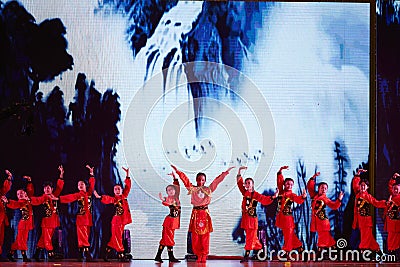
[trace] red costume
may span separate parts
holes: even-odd
[[[40,249],[45,249],[50,252],[53,250],[52,239],[55,228],[60,226],[60,223],[58,215],[57,201],[53,200],[50,200],[43,203],[44,212],[44,216],[42,219],[41,225],[42,229],[42,234],[36,246]],[[60,178],[57,182],[56,188],[53,193],[54,196],[57,197],[59,196],[63,188],[64,184],[64,180]],[[45,194],[42,195],[45,196]]]
[[[122,241],[123,233],[125,225],[126,225],[132,222],[132,220],[129,205],[127,200],[131,187],[131,179],[127,176],[125,182],[125,187],[123,190],[122,195],[119,196],[115,195],[114,197],[106,195],[101,195],[101,202],[104,204],[113,204],[115,208],[115,213],[112,219],[111,224],[111,236],[110,240],[107,245],[108,247],[112,248],[119,253],[125,252]]]
[[[400,248],[400,213],[399,215],[400,209],[400,195],[399,195],[392,197],[392,198],[385,210],[385,229],[388,233],[387,243],[387,247],[388,251],[394,251]],[[393,195],[393,187],[396,183],[396,179],[390,179],[388,187],[390,195]]]
[[[245,189],[243,182],[243,178],[238,175],[237,185],[239,189],[243,196],[242,205],[241,204],[242,212],[242,218],[240,227],[245,230],[246,236],[246,241],[244,249],[249,251],[250,250],[260,250],[262,247],[257,235],[258,227],[258,220],[256,212],[256,208],[258,201],[263,205],[267,205],[272,204],[273,200],[271,196],[266,196],[254,191],[250,192]]]
[[[6,203],[1,200],[0,201],[0,254],[2,254],[2,248],[4,241],[4,234],[5,226],[9,226],[9,222],[6,213]],[[0,189],[0,197],[3,196],[5,196],[10,189],[12,184],[11,179],[8,179],[8,178],[3,182],[3,186]]]
[[[180,228],[180,217],[181,209],[179,197],[180,193],[180,187],[178,179],[174,179],[175,191],[175,196],[171,197],[169,196],[161,203],[165,206],[169,206],[170,212],[165,218],[163,224],[162,237],[160,241],[160,245],[165,246],[175,246],[174,236],[175,230]]]
[[[379,251],[380,249],[379,245],[376,241],[372,233],[372,227],[373,225],[371,213],[372,213],[372,205],[378,208],[386,208],[386,201],[384,200],[379,201],[377,200],[367,192],[361,192],[359,183],[360,181],[360,175],[355,175],[353,179],[352,186],[355,193],[356,193],[354,209],[354,218],[352,226],[353,229],[359,228],[360,232],[360,236],[361,240],[359,246],[360,249],[368,249],[374,251]]]
[[[229,173],[230,172],[224,172],[214,179],[212,183],[208,186],[195,186],[190,182],[188,178],[183,172],[176,170],[176,172],[184,184],[188,191],[191,196],[191,203],[193,207],[190,220],[189,230],[192,234],[192,248],[195,255],[197,255],[198,259],[203,259],[204,261],[209,252],[209,242],[210,234],[213,230],[212,222],[210,214],[208,209],[208,205],[210,204],[212,192],[214,192],[218,186]]]
[[[317,246],[320,248],[326,248],[334,246],[336,243],[330,232],[331,227],[325,210],[326,206],[336,211],[341,205],[341,201],[338,199],[335,201],[330,200],[325,194],[319,195],[317,191],[315,191],[315,179],[311,177],[307,184],[307,189],[309,193],[312,200],[311,209],[312,207],[312,212],[311,223],[310,228],[311,232],[317,232],[318,236]]]
[[[44,195],[39,197],[33,197],[33,186],[30,181],[27,186],[27,192],[29,200],[24,199],[20,199],[16,201],[14,200],[9,200],[7,207],[13,209],[21,209],[22,215],[17,227],[18,231],[15,242],[11,246],[11,250],[12,252],[16,250],[26,251],[28,248],[27,244],[29,231],[34,228],[33,221],[33,213],[32,206],[40,205],[47,201],[50,201],[51,199],[48,195]]]
[[[92,214],[91,209],[92,203],[91,196],[94,190],[95,183],[95,179],[93,176],[89,178],[89,187],[86,192],[82,190],[76,193],[60,196],[60,203],[70,203],[78,200],[78,213],[76,217],[76,222],[78,242],[78,248],[82,249],[84,248],[86,252],[90,246],[89,240],[90,228],[92,225]]]
[[[277,174],[277,185],[280,193],[278,197],[278,205],[276,219],[276,226],[282,230],[284,238],[284,246],[281,248],[287,252],[302,247],[302,243],[297,237],[294,231],[295,227],[294,220],[292,213],[292,205],[294,201],[298,204],[302,204],[304,202],[304,198],[295,194],[290,190],[290,191],[284,189],[284,177],[280,171]]]

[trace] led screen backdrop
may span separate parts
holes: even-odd
[[[32,175],[37,195],[42,192],[41,181],[57,178],[57,165],[64,164],[66,184],[63,193],[75,192],[78,178],[87,176],[86,163],[94,165],[96,170],[96,190],[101,194],[113,194],[113,185],[124,180],[122,167],[130,166],[133,183],[129,199],[133,222],[125,227],[130,230],[134,258],[153,258],[161,236],[162,222],[168,211],[158,198],[159,191],[165,196],[165,188],[170,182],[171,163],[186,173],[194,184],[197,171],[207,173],[207,183],[231,166],[235,167],[213,194],[210,210],[214,227],[211,237],[210,255],[242,255],[244,236],[239,226],[241,195],[236,186],[237,168],[242,165],[249,167],[244,176],[254,178],[257,191],[272,195],[276,187],[276,173],[281,165],[289,165],[284,175],[295,180],[294,191],[299,194],[315,171],[322,172],[318,180],[329,183],[329,196],[335,199],[340,191],[346,192],[340,211],[329,213],[335,236],[349,238],[351,230],[345,228],[352,221],[345,213],[350,194],[350,182],[354,171],[361,166],[367,167],[369,154],[370,46],[370,3],[215,2],[187,1],[138,1],[128,4],[124,1],[52,1],[36,0],[2,4],[5,26],[14,43],[7,56],[8,63],[2,70],[2,108],[11,107],[28,117],[12,115],[2,122],[2,129],[7,128],[12,139],[3,145],[8,149],[13,149],[24,155],[4,158],[0,167],[13,170],[15,184],[8,197],[15,198],[16,185],[22,185],[21,175]],[[113,210],[94,200],[93,251],[99,255],[109,239],[109,225]],[[187,190],[182,187],[180,199],[182,203],[181,229],[176,231],[175,255],[182,256],[187,253],[187,234],[191,205]],[[279,249],[283,242],[282,235],[274,226],[275,202],[269,206],[258,208],[259,218],[269,237],[268,246]],[[76,257],[73,229],[75,206],[62,205],[60,213],[67,257]],[[309,199],[294,211],[298,235],[308,249],[316,245],[309,231],[310,203]],[[11,16],[14,12],[35,27],[25,27]],[[30,236],[31,250],[38,237],[37,229]],[[9,236],[13,236],[16,223],[14,218]],[[29,16],[15,11],[25,8]],[[18,218],[18,213],[10,213],[9,217]],[[43,68],[49,64],[55,64],[50,70]]]

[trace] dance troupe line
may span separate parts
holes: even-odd
[[[94,166],[85,165],[89,172],[88,182],[83,179],[78,181],[76,193],[61,195],[64,184],[64,170],[62,166],[58,166],[59,174],[55,189],[50,181],[43,184],[43,195],[34,197],[34,189],[31,176],[22,176],[26,181],[26,187],[17,190],[17,201],[5,197],[11,187],[14,178],[9,170],[5,171],[7,177],[0,188],[0,255],[2,251],[5,226],[9,225],[5,209],[19,209],[22,215],[18,224],[16,237],[7,256],[8,261],[17,261],[14,257],[17,250],[21,252],[24,262],[31,261],[26,254],[29,231],[33,229],[33,206],[42,206],[44,214],[41,224],[42,232],[33,257],[37,261],[41,261],[41,253],[46,249],[48,262],[56,259],[52,243],[52,238],[56,228],[60,226],[58,211],[58,204],[77,202],[78,206],[76,221],[77,242],[79,251],[78,261],[93,261],[90,251],[89,235],[92,223],[92,194],[106,205],[114,205],[115,211],[111,223],[111,237],[106,247],[103,260],[108,261],[113,249],[117,254],[117,260],[122,261],[132,260],[124,254],[123,237],[124,226],[132,222],[127,198],[131,188],[131,180],[129,176],[129,168],[123,168],[126,174],[124,185],[118,184],[114,185],[114,196],[100,195],[95,190]],[[196,175],[196,185],[192,184],[187,176],[175,166],[171,164],[173,182],[166,187],[166,197],[159,193],[159,197],[163,205],[170,209],[162,225],[162,235],[155,258],[156,262],[162,263],[162,252],[166,246],[169,262],[179,262],[173,252],[175,230],[180,228],[180,179],[191,197],[192,210],[189,225],[192,241],[192,249],[197,258],[197,262],[205,263],[209,252],[210,234],[213,230],[213,224],[208,206],[212,198],[212,194],[234,167],[229,168],[214,179],[209,186],[205,186],[207,174],[200,172]],[[243,179],[241,172],[248,167],[240,166],[237,175],[237,186],[243,197],[241,205],[242,217],[240,226],[245,232],[244,255],[240,262],[246,262],[255,258],[262,246],[258,238],[258,220],[256,210],[257,204],[270,205],[276,198],[278,202],[275,225],[282,230],[284,241],[282,248],[286,255],[294,251],[301,253],[304,249],[302,243],[296,235],[292,208],[294,203],[302,204],[308,196],[305,188],[300,196],[292,192],[294,180],[283,176],[282,171],[288,170],[289,166],[282,166],[277,173],[277,190],[273,195],[267,196],[254,191],[254,180],[250,177]],[[353,229],[359,229],[360,233],[359,251],[369,250],[381,255],[381,250],[373,235],[372,206],[385,209],[385,229],[388,233],[387,244],[388,253],[396,255],[400,249],[400,218],[399,214],[400,198],[400,175],[396,172],[388,182],[389,200],[377,200],[368,193],[369,183],[367,179],[361,179],[360,174],[367,171],[359,168],[352,181],[352,187],[355,193]],[[336,200],[332,200],[327,197],[328,186],[326,182],[316,183],[316,178],[321,174],[317,172],[308,181],[307,190],[311,199],[311,218],[310,231],[317,233],[317,247],[319,252],[336,246],[336,242],[331,234],[331,228],[325,207],[335,210],[339,208],[344,195],[342,191]]]

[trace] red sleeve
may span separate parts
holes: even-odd
[[[128,177],[126,177],[125,182],[125,186],[122,194],[124,198],[127,198],[131,189],[131,179]]]
[[[396,183],[396,179],[392,179],[392,177],[389,181],[388,186],[388,190],[390,195],[393,195],[393,185],[397,184]]]
[[[238,175],[237,183],[237,187],[238,185],[239,190],[244,197],[246,190],[247,189],[245,189],[243,180],[242,176],[239,177]]]
[[[188,178],[185,173],[182,172],[178,170],[176,172],[186,188],[190,191],[193,186],[190,182]]]
[[[95,184],[95,179],[93,176],[89,178],[89,187],[87,191],[87,195],[90,196],[92,195],[94,190]]]
[[[58,179],[57,182],[56,187],[53,193],[54,196],[58,197],[60,194],[63,188],[64,184],[64,180],[62,179]]]
[[[0,190],[0,195],[6,195],[11,188],[12,183],[11,180],[7,179],[3,182],[3,185],[1,189]]]
[[[284,189],[284,177],[281,171],[280,170],[277,174],[277,186],[278,190],[282,193]]]
[[[44,194],[44,195],[37,197],[31,197],[31,204],[35,206],[40,205],[47,201],[51,201],[51,199],[48,195]]]
[[[314,198],[317,194],[317,192],[315,190],[315,178],[310,178],[307,184],[307,191],[308,191],[311,198]]]
[[[101,198],[101,202],[104,204],[113,204],[114,202],[114,197],[112,197],[108,195],[102,195]]]
[[[26,192],[28,196],[28,197],[32,197],[34,194],[34,187],[32,183],[33,182],[28,182],[26,190]]]
[[[230,172],[223,172],[218,176],[216,177],[210,185],[211,186],[209,186],[212,192],[214,192],[219,184],[220,184],[229,173]]]
[[[64,195],[59,197],[60,201],[60,203],[70,203],[77,200],[78,199],[83,195],[79,192],[76,193]]]
[[[396,195],[398,196],[392,198],[392,201],[398,206],[400,206],[400,195]]]
[[[326,197],[326,199],[324,201],[328,207],[332,209],[332,210],[336,210],[341,206],[341,202],[338,198],[336,201],[333,201]]]
[[[357,194],[360,190],[359,181],[360,183],[360,176],[356,175],[353,178],[352,184],[352,188],[353,188],[355,194]]]
[[[24,206],[26,204],[23,202],[13,200],[9,199],[11,200],[8,200],[7,207],[13,209],[18,209]]]
[[[173,185],[175,185],[175,196],[178,200],[179,199],[180,193],[180,184],[178,179],[174,179],[173,181]]]
[[[167,206],[171,205],[167,202],[165,201],[164,201],[162,201],[162,205]]]
[[[386,206],[386,200],[381,200],[379,201],[375,199],[372,195],[368,194],[367,193],[367,198],[366,196],[367,201],[373,205],[374,206],[378,208],[385,208]]]
[[[295,195],[297,194],[292,193],[289,198],[293,201],[298,204],[302,204],[304,201],[306,199],[301,196]]]
[[[266,196],[261,194],[257,192],[254,192],[253,198],[255,199],[263,205],[265,206],[271,204],[273,201],[274,200],[270,197],[272,196]]]

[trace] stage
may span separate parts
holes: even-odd
[[[0,262],[1,267],[23,266],[30,267],[48,267],[69,266],[73,267],[82,266],[117,266],[121,267],[136,266],[144,267],[153,266],[172,266],[176,267],[195,266],[213,267],[228,266],[244,266],[248,267],[257,266],[282,266],[286,267],[291,266],[354,266],[362,267],[361,266],[369,267],[376,266],[396,266],[399,264],[394,262],[393,263],[363,262],[332,262],[328,261],[318,262],[300,262],[302,261],[294,262],[264,261],[265,262],[251,261],[241,264],[239,260],[227,259],[220,259],[216,260],[209,260],[205,263],[188,262],[183,260],[179,263],[169,263],[167,260],[162,263],[156,263],[152,260],[134,260],[130,262],[121,262],[115,261],[105,262],[102,260],[97,260],[93,262],[80,262],[73,260],[68,260],[56,262],[34,262],[34,261],[25,263],[20,260],[16,262]]]

